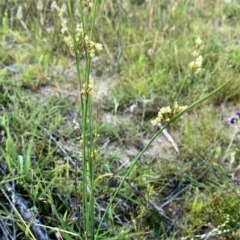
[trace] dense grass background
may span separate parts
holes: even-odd
[[[237,173],[240,161],[239,142],[239,125],[229,123],[229,118],[240,110],[240,30],[239,26],[240,14],[240,5],[237,0],[227,3],[221,0],[181,1],[146,1],[142,0],[120,1],[105,0],[100,2],[96,23],[95,40],[103,44],[104,50],[92,59],[92,74],[96,80],[95,103],[99,126],[98,153],[96,165],[96,227],[109,200],[124,174],[131,160],[156,130],[150,123],[162,106],[171,105],[187,73],[197,37],[203,39],[203,70],[198,77],[191,79],[179,98],[180,105],[188,105],[228,80],[232,81],[215,96],[184,116],[175,124],[168,129],[179,147],[180,154],[176,153],[164,136],[159,138],[137,165],[118,195],[101,228],[99,239],[201,239],[240,239],[239,215],[240,209]],[[83,239],[79,217],[79,204],[81,200],[81,166],[76,169],[71,162],[71,158],[81,162],[79,145],[80,133],[75,127],[73,120],[79,119],[77,81],[76,71],[73,58],[63,40],[60,30],[61,24],[53,7],[53,1],[2,1],[0,17],[0,75],[1,165],[7,166],[8,172],[1,173],[0,211],[2,216],[0,221],[1,239],[33,239],[21,218],[13,209],[5,188],[6,183],[14,183],[16,191],[28,202],[29,208],[35,206],[36,214],[44,225],[48,226],[48,234],[53,239]],[[57,5],[68,4],[63,0],[59,0]],[[79,12],[76,7],[75,18],[79,18]],[[61,149],[66,149],[68,157],[64,155]]]

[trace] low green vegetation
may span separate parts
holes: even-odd
[[[64,10],[64,18],[60,18],[54,6],[56,1],[1,1],[0,6],[0,178],[1,183],[0,200],[0,239],[64,239],[68,240],[93,239],[240,239],[239,217],[240,213],[239,191],[240,137],[240,31],[239,27],[240,13],[239,1],[207,0],[203,1],[175,0],[150,1],[142,0],[120,1],[92,1],[97,10],[92,16],[93,10],[78,7],[91,1],[57,1],[59,8]],[[66,18],[70,26],[71,34],[77,34],[74,30],[78,23],[84,21],[86,31],[94,42],[102,44],[102,51],[96,51],[94,56],[83,47],[84,54],[70,51],[61,32],[62,22]],[[151,123],[160,119],[162,126],[170,115],[171,122],[142,155],[138,155],[160,128]],[[174,106],[176,99],[180,107],[189,106],[203,98],[207,99],[174,120]],[[94,79],[93,95],[88,100],[90,78]],[[209,98],[205,97],[228,81],[229,83]],[[84,117],[91,126],[83,127]],[[203,60],[199,66],[195,63],[200,56]],[[84,113],[84,105],[93,110]],[[165,107],[170,105],[171,113]]]

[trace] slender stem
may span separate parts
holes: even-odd
[[[180,87],[180,88],[174,100],[175,101],[177,101],[182,90],[186,84],[189,77],[189,75],[187,75],[184,79],[183,83],[182,84]]]
[[[94,180],[95,169],[94,154],[95,149],[94,140],[94,127],[93,118],[92,99],[91,94],[87,93],[81,96],[82,108],[81,106],[82,112],[81,126],[82,128],[82,146],[81,144],[82,154],[83,167],[82,176],[82,187],[83,199],[82,203],[83,215],[83,222],[85,234],[89,238],[93,239],[94,235]],[[91,67],[91,56],[86,50],[84,53],[85,62],[84,83],[81,84],[82,88],[84,84],[86,89],[81,89],[86,91],[89,84],[89,80]],[[95,0],[93,4],[93,9],[91,17],[90,39],[93,39],[95,22],[97,11],[97,5],[99,1]],[[80,0],[81,21],[84,33],[86,32],[85,15],[83,11],[83,2],[84,1]]]

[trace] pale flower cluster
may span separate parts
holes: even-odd
[[[189,64],[189,65],[191,72],[192,73],[196,74],[200,73],[201,69],[202,69],[202,65],[203,59],[201,55],[197,57],[196,58],[196,59]]]
[[[187,109],[187,106],[179,106],[177,102],[175,101],[172,107],[168,106],[166,107],[162,107],[159,111],[157,116],[152,122],[153,125],[157,125],[163,121],[167,122],[171,120],[171,118],[175,116],[177,114]]]
[[[85,48],[92,58],[95,54],[95,51],[101,51],[102,49],[102,44],[91,41],[87,35],[85,35],[84,40],[84,50]]]
[[[93,7],[93,3],[89,0],[85,0],[87,1],[83,1],[83,6],[86,8],[91,9]]]
[[[199,38],[197,38],[195,42],[195,49],[192,54],[194,58],[194,59],[189,65],[190,70],[191,74],[199,74],[201,72],[202,68],[203,58],[201,54],[202,48],[203,48],[202,44],[202,40]]]
[[[202,44],[202,41],[200,37],[198,37],[195,41],[195,43],[197,48],[201,48]]]
[[[95,52],[98,51],[102,50],[102,44],[91,41],[87,35],[84,31],[82,24],[77,24],[74,30],[74,35],[72,31],[70,31],[67,25],[67,20],[63,17],[65,9],[61,8],[57,7],[59,6],[55,6],[61,21],[61,32],[64,36],[64,40],[65,42],[68,46],[70,50],[72,55],[74,55],[75,50],[76,51],[84,53],[89,54],[90,58],[95,56]],[[88,7],[92,7],[89,1],[87,4]]]
[[[93,89],[94,83],[93,79],[91,75],[89,75],[89,77],[88,84],[83,84],[83,90],[81,90],[81,95],[84,96],[85,96],[92,93]]]

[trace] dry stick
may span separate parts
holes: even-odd
[[[27,223],[28,224],[29,224],[31,231],[29,232],[32,236],[31,232],[33,233],[34,237],[34,239],[39,240],[52,240],[48,235],[48,233],[46,229],[41,223],[34,212],[28,207],[28,203],[20,194],[16,192],[14,183],[13,180],[10,184],[9,182],[4,184],[5,191],[3,190],[2,190],[5,196],[8,200],[13,208],[19,215],[22,219],[26,227],[28,227]],[[2,161],[0,164],[0,173],[3,175],[7,175],[8,171],[6,166]]]
[[[172,221],[165,213],[162,207],[158,207],[152,200],[147,200],[145,196],[143,194],[133,183],[129,183],[127,182],[136,194],[140,196],[145,204],[149,204],[150,207],[154,210],[161,216],[162,216],[171,222],[172,222]]]
[[[179,150],[177,145],[173,138],[169,133],[166,128],[164,129],[162,124],[159,123],[158,126],[160,129],[163,128],[162,132],[169,142],[170,142],[177,153],[179,156]]]
[[[172,195],[167,197],[169,199],[161,205],[160,208],[163,208],[170,204],[173,200],[174,200],[181,194],[185,191],[186,191],[189,186],[190,185],[186,185],[186,186],[182,188],[179,192],[176,192],[176,193]],[[205,176],[209,169],[208,168],[195,180],[199,181]]]
[[[129,183],[127,180],[126,182],[128,183],[135,193],[139,195],[142,199],[145,204],[149,204],[150,207],[154,210],[161,216],[162,216],[168,220],[172,223],[173,223],[172,219],[171,219],[165,214],[164,209],[164,208],[172,202],[177,199],[177,197],[187,190],[189,186],[190,185],[188,185],[184,187],[174,194],[172,194],[169,198],[168,196],[168,200],[162,204],[160,205],[162,206],[158,206],[151,200],[147,200],[143,193],[132,183]],[[208,169],[206,169],[197,179],[198,181],[201,180],[208,171]]]
[[[173,221],[165,214],[165,213],[163,208],[167,206],[169,204],[185,191],[186,191],[189,186],[186,186],[183,188],[178,192],[174,195],[170,196],[172,197],[167,200],[169,201],[164,202],[161,206],[157,206],[154,202],[155,201],[150,200],[146,200],[146,199],[142,192],[139,190],[137,188],[133,183],[128,183],[134,191],[137,194],[143,199],[144,203],[149,204],[152,209],[156,211],[159,215],[164,217],[171,222]]]

